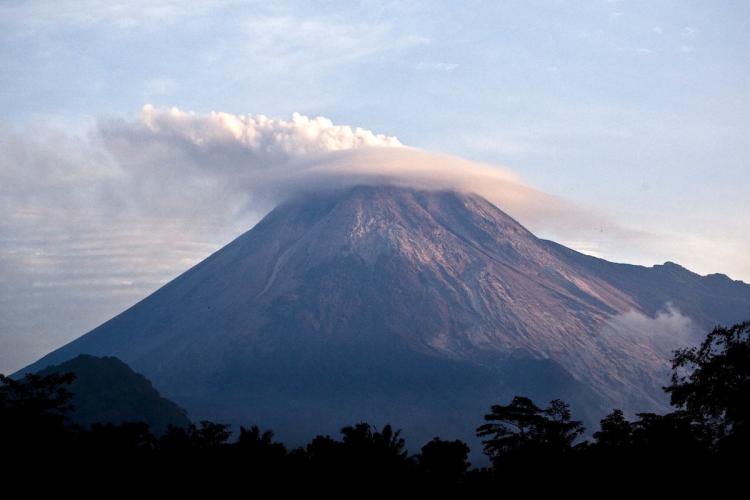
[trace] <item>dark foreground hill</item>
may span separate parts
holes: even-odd
[[[190,423],[184,410],[171,401],[162,397],[148,380],[115,357],[104,357],[100,358],[89,355],[80,355],[68,361],[42,370],[39,375],[74,373],[76,377],[67,389],[73,394],[71,402],[73,408],[68,415],[70,421],[87,428],[96,423],[108,423],[116,425],[127,422],[146,422],[154,434],[161,435],[169,426],[186,427]]]
[[[586,422],[594,421],[616,406],[629,412],[666,409],[666,399],[660,388],[666,384],[671,350],[714,326],[741,321],[750,305],[750,286],[719,275],[702,277],[672,263],[650,268],[610,263],[538,238],[483,198],[476,195],[363,185],[349,190],[306,195],[277,207],[252,229],[125,312],[25,369],[34,371],[84,353],[118,357],[154,382],[161,392],[187,409],[194,418],[245,424],[257,422],[274,429],[282,440],[293,445],[320,433],[334,434],[348,422],[398,422],[407,437],[421,443],[436,435],[473,441],[471,433],[488,402],[508,400],[515,394],[525,394],[540,402],[563,397]]]

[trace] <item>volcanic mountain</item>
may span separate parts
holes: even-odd
[[[273,428],[287,443],[301,442],[317,433],[335,433],[342,425],[364,420],[379,426],[389,421],[404,429],[406,437],[422,443],[435,435],[468,439],[490,405],[521,393],[543,403],[558,397],[570,401],[577,416],[592,421],[616,406],[632,412],[664,409],[666,401],[661,388],[667,381],[669,350],[694,340],[715,324],[742,320],[750,305],[750,286],[718,274],[701,277],[673,263],[649,267],[610,263],[538,238],[489,202],[477,195],[389,186],[358,186],[350,189],[302,195],[277,207],[252,229],[131,308],[23,370],[32,372],[83,354],[118,357],[149,378],[162,394],[186,408],[192,417]]]

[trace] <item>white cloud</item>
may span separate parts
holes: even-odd
[[[315,17],[300,17],[292,15],[259,14],[248,17],[241,24],[246,41],[238,47],[231,47],[231,51],[238,51],[243,54],[243,59],[248,59],[262,65],[264,73],[276,74],[281,72],[285,78],[303,73],[320,74],[324,69],[350,64],[378,53],[401,50],[429,45],[430,39],[421,35],[396,33],[390,23],[378,22],[357,22],[334,15]],[[234,72],[246,73],[245,68],[233,68]],[[248,76],[253,76],[255,68],[251,66]]]
[[[212,112],[207,115],[198,115],[175,108],[161,109],[146,104],[141,112],[138,123],[131,126],[126,125],[125,130],[146,130],[158,138],[165,139],[170,137],[188,142],[204,150],[236,145],[256,154],[269,155],[279,160],[279,156],[296,157],[317,153],[369,147],[397,147],[402,145],[397,138],[376,133],[356,127],[334,125],[329,119],[321,117],[310,118],[295,112],[290,120],[270,118],[263,115],[238,115],[221,112]],[[118,131],[109,130],[110,135]]]
[[[416,69],[419,70],[432,70],[437,71],[450,72],[454,70],[459,66],[457,63],[437,62],[428,62],[424,61],[417,64]]]
[[[653,407],[667,409],[667,403],[664,393],[658,389],[667,383],[671,367],[669,362],[675,349],[692,346],[699,342],[703,333],[689,317],[685,316],[676,308],[670,304],[665,304],[664,308],[651,317],[636,311],[631,311],[608,318],[599,333],[605,339],[619,352],[627,355],[628,361],[622,366],[613,365],[608,373],[616,381],[625,373],[629,373],[635,390],[633,396],[640,400],[634,408],[631,404],[631,410],[642,411],[644,400],[649,400]]]
[[[682,34],[683,36],[689,38],[695,37],[696,35],[700,33],[700,30],[696,28],[687,26],[689,27],[683,27]]]
[[[684,315],[672,304],[667,304],[652,318],[636,311],[632,311],[612,317],[607,322],[605,333],[618,335],[633,343],[647,346],[656,352],[664,360],[670,359],[672,354],[675,349],[691,346],[699,342],[704,333],[689,317]]]
[[[176,24],[182,19],[204,15],[210,10],[233,3],[227,0],[197,0],[189,3],[173,0],[131,0],[127,2],[118,1],[78,0],[74,2],[65,2],[62,9],[60,1],[39,0],[32,2],[4,2],[0,7],[0,18],[14,20],[14,28],[28,35],[33,35],[43,31],[84,27],[101,24],[120,29],[163,27],[164,24]]]

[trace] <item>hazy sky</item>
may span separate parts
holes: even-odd
[[[524,185],[562,202],[555,209],[594,214],[562,229],[522,211],[513,213],[542,235],[606,258],[649,265],[672,259],[699,273],[722,272],[750,282],[750,187],[750,1],[608,1],[368,2],[42,2],[5,0],[0,9],[0,372],[16,369],[114,315],[252,225],[271,204],[258,187],[278,189],[279,175],[297,175],[300,161],[330,149],[348,149],[383,140],[494,165]],[[234,120],[268,131],[261,144],[238,139]],[[453,178],[473,175],[472,164],[452,160]],[[295,166],[269,173],[260,169],[276,163]],[[192,121],[167,108],[195,111]],[[234,171],[233,159],[256,167]],[[227,112],[222,121],[210,111]],[[264,123],[261,114],[279,119]],[[209,173],[202,166],[216,162]]]

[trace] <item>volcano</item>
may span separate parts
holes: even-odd
[[[190,417],[273,428],[281,439],[293,445],[353,422],[394,423],[413,442],[424,442],[435,435],[469,440],[489,406],[521,393],[543,403],[557,397],[571,402],[575,415],[591,422],[616,407],[631,412],[665,409],[666,400],[661,388],[668,380],[670,350],[696,340],[715,324],[740,321],[750,305],[750,286],[722,275],[699,276],[673,263],[648,267],[611,263],[538,238],[487,200],[474,194],[386,186],[359,186],[349,189],[303,194],[278,206],[249,231],[129,309],[21,371],[34,371],[86,354],[117,357],[150,379],[162,394],[188,410]]]

